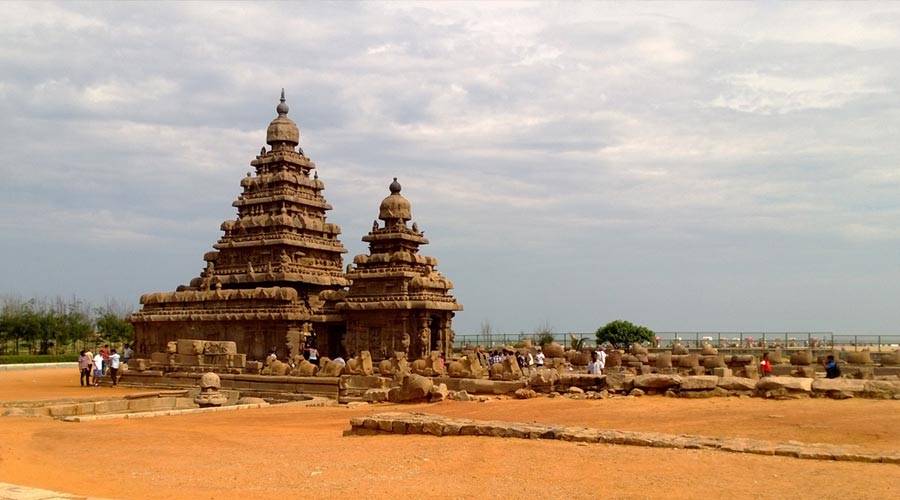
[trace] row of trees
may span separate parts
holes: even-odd
[[[77,348],[79,341],[82,346],[100,343],[113,343],[130,342],[133,337],[133,327],[126,319],[131,309],[111,300],[103,307],[93,307],[88,303],[74,297],[67,301],[59,297],[52,299],[23,299],[17,296],[0,296],[0,354],[14,353],[19,355],[21,350],[30,354],[63,354]]]

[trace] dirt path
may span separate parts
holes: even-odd
[[[447,403],[413,406],[374,405],[355,408],[308,408],[277,406],[256,410],[132,420],[109,420],[77,424],[45,419],[0,417],[0,481],[89,495],[126,499],[207,498],[211,499],[292,497],[393,499],[398,498],[585,498],[747,498],[884,499],[900,495],[900,465],[823,462],[689,450],[676,450],[471,437],[389,436],[341,437],[351,417],[399,409],[481,419],[528,421],[651,431],[854,444],[873,450],[900,450],[900,401],[808,400],[778,402],[749,399],[680,400],[650,397],[597,401],[540,398],[527,401],[504,400],[481,403]],[[23,391],[51,395],[65,376],[49,370],[32,379],[43,382],[21,388],[7,378],[15,373],[0,373],[0,399],[24,399]]]

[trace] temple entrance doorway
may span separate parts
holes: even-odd
[[[431,317],[430,328],[431,333],[430,336],[430,347],[429,351],[439,350],[438,348],[438,344],[440,340],[440,318],[433,316]]]

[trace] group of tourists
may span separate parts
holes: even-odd
[[[510,356],[514,356],[519,367],[524,372],[534,369],[543,367],[545,364],[546,357],[539,346],[534,354],[529,350],[518,350],[514,352],[501,349],[492,350],[487,357],[479,351],[478,356],[479,361],[489,370],[494,364],[501,363]],[[607,356],[606,347],[598,347],[597,350],[591,352],[591,358],[587,366],[588,374],[601,374],[605,367]]]
[[[121,364],[127,364],[133,352],[130,346],[126,344],[121,355],[114,349],[110,349],[110,346],[107,344],[95,354],[89,350],[81,350],[78,362],[80,374],[80,385],[83,387],[98,387],[100,379],[109,374],[113,386],[116,386],[118,381],[118,374]],[[93,374],[93,380],[90,379]]]

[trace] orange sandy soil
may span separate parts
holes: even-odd
[[[524,421],[659,432],[858,445],[863,451],[894,452],[900,449],[900,401],[848,400],[771,401],[739,398],[691,400],[646,397],[583,401],[565,399],[495,400],[484,403],[447,402],[429,405],[365,405],[357,407],[307,408],[275,405],[264,409],[153,418],[70,423],[48,419],[0,417],[0,481],[79,494],[122,499],[262,499],[300,497],[382,499],[415,498],[442,499],[520,498],[625,499],[745,499],[883,499],[900,497],[900,465],[817,461],[694,450],[677,450],[477,437],[383,436],[341,437],[351,417],[390,411],[419,411],[474,419]],[[127,389],[81,389],[67,369],[0,373],[0,400],[75,397],[92,390],[107,397]]]

